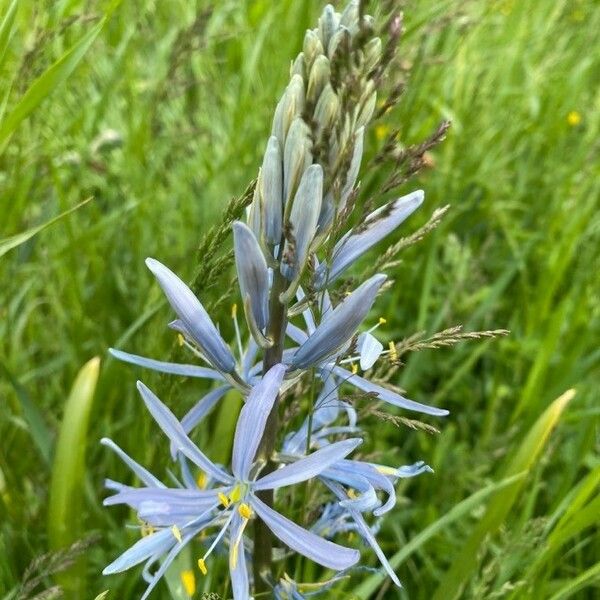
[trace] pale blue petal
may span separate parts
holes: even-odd
[[[353,188],[359,173],[361,163],[363,154],[364,132],[364,127],[360,127],[356,132],[354,138],[354,144],[353,153],[346,177],[346,181],[342,190],[341,195],[340,202],[337,210],[339,214],[345,207],[348,198]]]
[[[363,371],[370,369],[373,366],[380,356],[384,345],[371,334],[367,332],[363,332],[358,336],[357,346],[360,356],[360,366]]]
[[[158,583],[174,560],[177,556],[196,535],[201,530],[197,527],[195,530],[183,535],[181,543],[177,542],[175,546],[171,549],[161,564],[159,568],[153,575],[152,580],[148,587],[142,596],[140,600],[146,600],[154,588]],[[172,535],[171,530],[167,530]]]
[[[418,190],[381,207],[373,212],[365,219],[364,226],[356,235],[351,232],[343,237],[334,248],[330,269],[325,266],[321,266],[316,273],[316,285],[320,287],[335,280],[345,270],[373,246],[393,231],[421,205],[424,198],[423,190]]]
[[[217,371],[209,368],[186,364],[173,363],[160,361],[128,353],[117,349],[109,348],[110,354],[119,360],[132,364],[160,372],[165,373],[190,377],[220,380],[224,380],[223,376]]]
[[[351,508],[346,508],[356,524],[359,531],[364,539],[373,550],[384,568],[396,586],[402,587],[401,583],[398,578],[378,543],[373,533],[360,512]],[[328,484],[328,486],[341,501],[347,497],[344,491],[337,484]]]
[[[321,565],[336,570],[346,569],[357,563],[361,554],[356,550],[344,547],[322,538],[304,529],[269,507],[253,495],[250,502],[257,515],[262,519],[273,534],[293,550]]]
[[[308,335],[312,334],[316,328],[316,326],[311,308],[307,307],[302,313],[303,318],[305,322]],[[302,302],[306,297],[302,287],[298,287],[296,293],[296,297],[298,302]]]
[[[374,488],[366,478],[359,474],[349,473],[341,469],[336,465],[333,466],[322,472],[320,476],[322,480],[333,480],[357,491],[360,494],[355,498],[347,498],[339,504],[345,507],[350,507],[362,512],[373,511],[382,505],[378,497]]]
[[[329,357],[350,340],[370,310],[378,291],[386,279],[386,275],[378,274],[366,281],[340,303],[319,325],[315,331],[308,339],[296,352],[291,363],[291,368],[304,369]]]
[[[187,285],[168,268],[155,259],[147,258],[146,264],[158,281],[172,307],[210,362],[218,369],[227,373],[232,372],[235,368],[235,360],[230,351],[214,324],[197,298]]]
[[[232,483],[233,479],[230,475],[217,466],[208,459],[187,436],[182,426],[174,415],[154,394],[150,389],[145,386],[142,382],[138,382],[137,387],[149,411],[159,426],[179,451],[186,456],[195,464],[208,474],[217,480],[226,483]]]
[[[237,479],[244,481],[248,479],[249,472],[262,438],[266,422],[275,402],[286,371],[285,365],[277,364],[271,368],[251,390],[241,411],[238,420],[235,433],[232,456],[232,470]]]
[[[198,425],[213,409],[219,401],[232,387],[227,385],[216,388],[207,394],[189,410],[180,422],[186,434],[189,434],[192,429]],[[173,443],[171,445],[171,454],[174,459],[177,449]]]
[[[148,486],[151,487],[165,488],[166,486],[146,469],[134,460],[115,443],[111,440],[107,438],[102,438],[100,443],[107,447],[108,447],[117,454],[122,461],[138,476],[140,480]]]
[[[363,442],[360,438],[353,438],[328,445],[297,461],[270,473],[253,484],[252,489],[257,490],[276,489],[311,479],[315,477],[330,466],[344,458]]]
[[[304,343],[308,339],[308,335],[301,329],[295,325],[288,322],[286,329],[286,333],[295,343],[300,344]]]
[[[243,536],[239,542],[235,566],[232,565],[234,548],[234,542],[239,536],[243,521],[239,514],[235,511],[231,524],[230,543],[230,574],[233,596],[234,600],[250,600],[249,584]]]
[[[373,383],[364,378],[353,374],[339,366],[332,367],[336,374],[344,379],[344,381],[368,393],[377,393],[378,399],[399,407],[405,409],[435,416],[445,416],[449,414],[448,410],[425,405],[418,402],[407,399],[400,395],[388,389]]]
[[[243,302],[248,296],[254,320],[261,331],[266,327],[268,319],[269,278],[266,260],[258,242],[251,229],[241,221],[235,221],[233,225],[235,258],[239,284]]]
[[[257,355],[259,347],[254,338],[250,337],[247,346],[246,350],[243,357],[242,364],[242,374],[244,381],[248,382],[247,381]]]
[[[261,173],[261,179],[263,206],[264,215],[263,216],[265,235],[266,240],[272,244],[279,244],[282,236],[283,204],[283,159],[277,137],[271,136],[268,141],[267,147],[264,155]]]
[[[426,472],[433,473],[433,469],[422,461],[418,461],[412,465],[407,465],[397,468],[394,476],[401,478],[410,478],[421,474]]]
[[[283,258],[281,265],[281,273],[289,279],[293,279],[304,267],[308,254],[309,249],[315,235],[322,200],[323,174],[322,167],[317,164],[313,164],[304,172],[294,199],[290,215],[290,222],[294,239],[294,250],[292,255],[290,246],[287,240],[284,247]],[[289,260],[285,261],[288,255]]]
[[[161,554],[165,552],[174,545],[176,541],[171,531],[167,529],[149,535],[139,540],[102,571],[102,575],[108,575],[124,571],[140,563],[156,554]]]

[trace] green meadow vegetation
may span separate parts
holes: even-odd
[[[366,325],[387,319],[377,332],[385,343],[421,334],[423,349],[406,353],[394,382],[414,399],[450,409],[449,417],[425,421],[440,432],[370,416],[364,450],[389,465],[426,461],[436,471],[401,483],[397,508],[382,521],[379,539],[405,587],[398,591],[376,570],[360,571],[324,593],[326,598],[444,600],[456,598],[549,599],[600,598],[600,462],[599,458],[600,294],[600,6],[593,0],[484,1],[426,0],[401,3],[405,13],[402,68],[406,70],[406,88],[399,105],[372,125],[360,177],[365,195],[387,176],[370,162],[391,131],[407,146],[421,142],[445,119],[452,123],[444,142],[427,154],[428,164],[403,190],[425,189],[425,203],[392,241],[416,231],[436,209],[451,205],[436,230],[402,252],[391,291],[381,299]],[[202,238],[255,177],[270,129],[273,109],[289,78],[289,62],[301,48],[305,30],[314,24],[323,4],[315,0],[186,1],[0,0],[0,599],[95,598],[107,589],[106,599],[138,598],[143,587],[139,570],[104,579],[100,570],[140,536],[128,510],[102,508],[104,477],[133,482],[131,474],[98,440],[111,436],[138,461],[162,475],[168,467],[167,444],[145,410],[133,384],[141,376],[181,417],[207,385],[120,365],[106,353],[111,346],[157,358],[186,356],[165,324],[172,318],[143,260],[153,255],[191,282],[205,259]],[[228,398],[196,436],[210,457],[228,461],[239,398]],[[196,290],[227,332],[231,331],[232,270],[226,263],[218,272],[196,282]],[[464,339],[451,347],[433,348],[436,333],[461,324],[464,331],[507,329],[511,334],[493,339]],[[181,573],[191,569],[195,555],[186,552],[152,597],[187,599]],[[210,590],[228,598],[225,561],[213,564],[206,578],[195,570],[195,598]],[[304,562],[292,574],[307,582],[328,576]],[[362,565],[377,567],[374,555],[365,548]],[[369,3],[376,16],[391,2]],[[214,246],[225,249],[231,239],[218,235]]]

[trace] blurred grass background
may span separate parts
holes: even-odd
[[[393,293],[378,305],[388,322],[381,332],[386,341],[461,324],[467,329],[510,328],[510,337],[411,355],[397,382],[414,398],[451,409],[437,436],[372,421],[378,439],[369,446],[391,462],[427,461],[437,472],[402,484],[398,509],[383,522],[380,541],[397,568],[407,591],[397,591],[367,572],[325,594],[333,598],[598,598],[600,594],[600,462],[598,458],[600,291],[599,149],[600,9],[595,0],[541,2],[425,0],[405,3],[404,61],[411,74],[400,109],[372,127],[367,151],[371,156],[387,131],[400,126],[405,143],[419,142],[444,117],[453,121],[448,138],[430,157],[436,166],[405,187],[426,189],[426,205],[400,232],[412,232],[437,207],[450,203],[451,211],[433,235],[404,252]],[[17,598],[23,578],[42,577],[28,598],[51,586],[47,551],[95,532],[101,535],[62,582],[75,598],[92,598],[110,587],[110,598],[136,598],[142,589],[138,572],[103,580],[102,567],[136,539],[137,533],[124,528],[127,512],[101,508],[103,477],[128,478],[124,468],[97,443],[102,436],[111,436],[145,466],[164,469],[166,448],[133,390],[138,371],[108,359],[108,346],[162,358],[177,350],[164,322],[170,317],[144,265],[143,258],[154,255],[190,280],[201,258],[194,249],[232,196],[239,195],[257,172],[276,101],[287,80],[289,60],[300,50],[305,29],[314,25],[323,4],[313,0],[84,2],[80,0],[1,2],[0,22],[0,527],[0,597]],[[147,373],[143,375],[182,416],[202,388]],[[83,459],[82,440],[63,441],[66,405],[70,420],[88,428],[85,467],[52,460],[58,440]],[[96,355],[102,360],[95,398],[80,382],[68,394],[81,367]],[[66,476],[81,507],[49,498],[50,480]],[[89,198],[93,200],[23,243],[13,238]],[[227,452],[222,436],[204,435],[203,444],[214,457]],[[185,596],[174,577],[170,593],[164,583],[155,597]],[[223,591],[218,571],[196,589]],[[374,186],[381,174],[363,172],[363,189]],[[227,325],[229,306],[221,306],[221,320]],[[220,291],[213,288],[201,297],[214,300]],[[365,563],[375,566],[372,554],[365,553]]]

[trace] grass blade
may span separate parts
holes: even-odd
[[[500,481],[489,485],[473,494],[452,508],[449,512],[426,528],[413,538],[396,553],[391,558],[389,562],[395,570],[414,552],[446,527],[466,515],[470,513],[490,496],[506,487],[514,484],[523,478],[525,474],[517,474]],[[361,600],[366,600],[375,592],[386,577],[382,572],[368,577],[354,592],[354,596]]]
[[[4,150],[6,144],[20,123],[32,113],[42,101],[58,88],[72,73],[85,55],[105,24],[107,18],[103,18],[99,23],[88,32],[75,44],[68,50],[37,79],[31,85],[17,104],[0,125],[0,152]]]
[[[565,600],[585,587],[592,584],[600,579],[600,562],[597,562],[596,564],[574,579],[570,580],[556,593],[549,600]]]
[[[99,373],[100,361],[96,356],[85,364],[77,375],[66,404],[57,442],[51,478],[48,514],[48,531],[50,547],[55,550],[66,547],[81,536],[81,511],[88,427],[90,414]],[[59,581],[64,588],[72,592],[77,597],[76,593],[83,581],[77,577],[77,572],[81,567],[79,563],[60,577]]]
[[[46,424],[42,415],[37,406],[30,397],[26,390],[12,374],[4,364],[0,361],[0,370],[6,377],[14,389],[20,404],[23,416],[28,425],[30,434],[44,461],[49,466],[50,460],[52,448],[52,435]]]
[[[13,0],[8,8],[0,26],[0,68],[4,61],[5,54],[12,35],[12,30],[16,14],[18,4],[17,0]]]
[[[487,536],[495,533],[509,513],[522,487],[523,480],[519,480],[495,495],[492,499],[485,513],[462,547],[461,551],[441,581],[434,595],[432,600],[450,600],[459,596],[463,588],[477,567],[479,551],[482,543]],[[575,390],[571,389],[567,391],[554,401],[538,419],[528,433],[513,457],[507,464],[504,476],[508,477],[531,469],[539,456],[551,432],[556,425],[565,407],[575,394]]]
[[[26,242],[40,232],[71,213],[77,210],[93,199],[90,197],[68,210],[52,218],[40,225],[31,228],[25,231],[3,239],[0,239],[0,257],[13,249]]]

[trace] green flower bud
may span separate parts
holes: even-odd
[[[300,75],[294,73],[290,82],[276,108],[273,122],[272,135],[276,136],[283,149],[289,129],[294,118],[302,113],[305,104],[304,81]]]
[[[312,104],[316,103],[321,93],[325,86],[329,81],[330,77],[330,64],[328,59],[324,55],[320,55],[315,60],[310,72],[307,93],[307,101]]]
[[[291,124],[285,144],[284,153],[284,201],[288,203],[297,189],[298,184],[305,170],[312,163],[312,144],[310,136],[310,130],[302,118],[296,117]]]
[[[315,119],[318,124],[318,129],[319,133],[325,129],[331,127],[337,117],[339,109],[339,100],[330,83],[327,83],[320,95],[316,105],[314,113]]]
[[[303,51],[306,63],[310,69],[315,59],[320,55],[324,54],[324,48],[318,34],[318,30],[307,30],[304,40]]]
[[[373,38],[366,44],[363,69],[364,73],[367,74],[372,71],[375,66],[379,63],[382,53],[382,40],[378,37]]]

